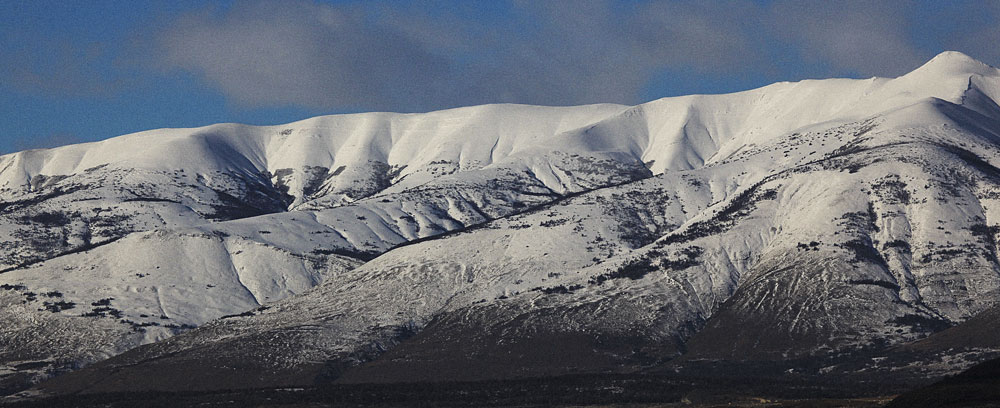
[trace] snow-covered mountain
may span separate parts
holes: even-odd
[[[947,52],[899,78],[808,80],[730,94],[666,98],[636,106],[598,105],[562,108],[492,104],[421,114],[376,113],[320,117],[271,128],[233,125],[151,131],[85,144],[0,156],[0,257],[6,269],[1,275],[0,382],[12,392],[49,376],[114,357],[42,384],[34,392],[45,393],[269,387],[320,383],[517,378],[587,372],[696,372],[722,364],[797,370],[807,376],[905,371],[929,378],[959,370],[1000,351],[996,346],[918,348],[963,327],[974,327],[1000,303],[1000,265],[996,246],[1000,223],[1000,71],[959,53]]]

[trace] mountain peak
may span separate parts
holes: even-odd
[[[956,51],[945,51],[940,53],[923,65],[912,72],[924,72],[939,75],[968,75],[972,74],[987,75],[998,75],[998,70],[963,53]]]

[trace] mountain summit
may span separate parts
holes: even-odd
[[[635,106],[595,105],[572,107],[486,105],[419,114],[371,113],[319,117],[279,126],[216,125],[194,129],[161,129],[84,144],[0,156],[0,314],[5,324],[0,327],[0,383],[9,394],[30,388],[23,396],[150,391],[204,391],[359,383],[494,380],[588,374],[642,375],[827,384],[830,379],[857,393],[902,389],[953,373],[1000,353],[998,333],[987,328],[1000,300],[1000,143],[1000,71],[957,52],[946,52],[899,78],[805,80],[730,94],[665,98]]]
[[[996,68],[974,59],[963,53],[955,51],[945,51],[940,53],[923,65],[914,71],[913,74],[920,73],[928,73],[925,75],[962,76],[980,75],[983,76],[995,76],[1000,75],[1000,71]]]

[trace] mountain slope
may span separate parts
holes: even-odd
[[[121,210],[133,193],[147,217],[165,220],[179,207],[191,210],[185,221],[155,221],[118,233],[101,246],[63,239],[59,251],[25,253],[41,261],[2,273],[7,319],[55,325],[117,327],[82,331],[77,338],[91,346],[53,347],[43,334],[24,336],[28,322],[0,332],[13,350],[3,357],[15,375],[38,361],[70,369],[151,341],[159,341],[41,385],[44,392],[103,392],[140,389],[191,390],[343,382],[485,379],[616,371],[697,370],[720,361],[782,368],[783,361],[875,353],[917,340],[983,313],[1000,299],[1000,270],[996,242],[1000,177],[1000,71],[957,53],[943,53],[912,73],[893,79],[807,81],[777,84],[736,94],[668,98],[633,107],[611,105],[559,108],[495,105],[411,115],[368,114],[321,117],[274,128],[221,125],[193,130],[153,131],[90,144],[4,156],[0,177],[26,214],[48,214],[61,196],[83,213],[98,208],[81,194],[110,183],[110,205]],[[199,211],[195,198],[220,188],[206,206],[254,202],[255,211]],[[76,190],[50,197],[30,189],[40,173],[42,189],[84,179]],[[86,174],[138,173],[127,189]],[[70,302],[83,306],[96,316],[63,307]],[[70,213],[71,224],[93,224]],[[58,227],[66,236],[82,228]],[[805,374],[822,377],[823,365]]]

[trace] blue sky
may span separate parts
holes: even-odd
[[[994,66],[1000,63],[1000,1],[573,1],[318,1],[308,0],[260,1],[86,1],[0,0],[0,153],[101,139],[159,127],[190,127],[222,122],[277,124],[323,114],[379,110],[417,112],[475,104],[503,102],[556,105],[608,102],[633,104],[662,97],[696,93],[725,93],[804,78],[894,76],[910,71],[943,50],[959,50]]]

